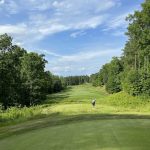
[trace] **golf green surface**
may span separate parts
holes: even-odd
[[[100,120],[86,121],[66,124],[64,125],[60,125],[49,127],[47,127],[17,135],[15,135],[6,138],[0,141],[0,149],[3,150],[150,150],[150,120],[142,119],[117,119],[119,120],[114,119],[110,120]]]

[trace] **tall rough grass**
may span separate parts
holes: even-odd
[[[40,105],[42,106],[34,106],[29,108],[27,107],[19,108],[13,107],[9,108],[5,111],[2,111],[1,109],[0,116],[0,122],[10,122],[16,120],[24,120],[34,117],[42,115],[42,107],[44,106]]]
[[[107,97],[105,102],[106,102],[107,105],[116,106],[124,108],[133,109],[136,111],[137,109],[137,111],[150,112],[150,98],[140,97],[135,97],[128,94],[122,91],[123,92],[121,92],[114,94],[111,95]]]

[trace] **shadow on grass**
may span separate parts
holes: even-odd
[[[48,95],[47,97],[47,101],[43,103],[46,104],[54,104],[62,102],[64,100],[69,97],[69,93],[67,92],[70,92],[72,89],[72,87],[67,87],[67,88],[60,92]]]
[[[56,126],[61,125],[69,124],[74,123],[78,123],[86,121],[103,120],[112,120],[117,119],[115,120],[122,119],[150,119],[150,115],[145,115],[127,114],[90,114],[74,115],[70,116],[60,115],[59,113],[55,113],[48,116],[46,115],[40,116],[43,118],[37,119],[37,118],[26,122],[15,125],[3,127],[0,128],[0,139],[2,139],[9,136],[23,133],[33,130],[35,130],[43,128]]]

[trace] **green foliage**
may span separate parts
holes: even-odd
[[[126,75],[126,76],[123,81],[122,83],[125,91],[126,91],[132,95],[136,96],[141,95],[149,96],[150,94],[150,75],[142,71],[130,70]]]
[[[52,73],[50,71],[46,71],[44,75],[44,88],[45,86],[44,91],[48,94],[54,93],[53,92],[53,77],[54,77]]]
[[[82,75],[84,76],[69,76],[64,78],[64,79],[66,83],[66,85],[78,85],[86,83],[89,83],[89,76],[85,75],[86,76]]]
[[[46,95],[53,92],[57,92],[61,91],[64,87],[62,83],[60,78],[53,75],[49,72],[45,72],[45,64],[48,62],[44,59],[44,55],[39,55],[36,53],[27,53],[27,51],[23,49],[16,45],[12,45],[12,38],[10,37],[6,34],[2,35],[0,35],[0,102],[5,110],[7,107],[14,106],[29,106],[37,104],[42,102],[42,101],[46,99]]]
[[[121,91],[122,89],[132,95],[135,96],[141,95],[150,96],[150,42],[150,14],[149,16],[150,10],[150,1],[146,0],[142,5],[142,10],[138,11],[135,11],[134,14],[128,16],[126,20],[129,22],[128,30],[126,34],[128,37],[128,41],[127,41],[123,50],[123,55],[120,59],[116,58],[113,58],[111,62],[104,65],[103,66],[101,70],[93,77],[91,75],[93,85],[98,85],[102,86],[105,85],[106,89],[109,93],[115,93]]]
[[[121,91],[122,87],[121,86],[121,79],[120,75],[123,70],[123,65],[122,60],[118,59],[120,58],[114,57],[110,63],[105,64],[99,72],[99,73],[94,74],[90,76],[93,85],[96,86],[104,86],[104,84],[108,93],[115,93]]]
[[[93,74],[90,76],[90,82],[91,82],[93,86],[99,86],[99,74],[97,73]]]
[[[106,90],[110,93],[115,93],[121,91],[122,87],[121,86],[120,74],[123,70],[123,65],[121,60],[115,57],[114,57],[111,62],[110,61],[107,71],[108,69],[107,73],[108,71],[107,77],[108,75],[107,80],[106,84],[105,82],[106,86]]]
[[[126,110],[126,114],[128,112],[129,114],[130,110],[132,112],[149,112],[150,109],[148,108],[150,105],[150,100],[149,98],[145,98],[140,96],[136,96],[136,97],[129,94],[125,92],[121,91],[121,92],[113,94],[108,97],[107,98],[105,102],[108,106],[109,105],[113,106],[117,108],[118,106],[121,110],[121,108]]]
[[[103,65],[101,70],[99,72],[99,79],[101,80],[98,81],[101,86],[105,85],[106,84],[108,80],[109,68],[109,64],[104,64],[106,65]]]
[[[124,66],[125,70],[124,74],[126,75],[123,80],[124,90],[133,95],[148,95],[150,96],[149,88],[149,84],[150,64],[150,44],[149,46],[150,40],[150,18],[149,14],[150,10],[150,1],[146,0],[142,5],[142,10],[140,11],[135,11],[134,15],[130,15],[126,18],[129,22],[128,30],[127,34],[129,39],[126,44],[124,50],[124,55],[123,60],[125,65]]]
[[[20,97],[19,93],[20,79],[20,58],[24,55],[25,51],[19,47],[15,45],[12,45],[12,39],[6,34],[0,36],[0,100],[2,103],[4,107],[5,110],[9,104],[10,105],[17,103],[17,102]]]
[[[15,120],[20,120],[20,122],[22,118],[22,120],[26,120],[30,118],[42,115],[41,108],[43,107],[39,106],[33,106],[29,108],[27,107],[20,108],[14,107],[9,108],[4,112],[0,112],[2,113],[4,113],[0,115],[0,121],[3,122],[8,122],[6,123],[13,122]]]
[[[46,60],[43,58],[44,57],[35,53],[28,53],[24,55],[21,60],[21,72],[22,86],[22,90],[23,92],[26,91],[26,97],[23,97],[26,99],[23,104],[24,105],[28,106],[39,103],[40,102],[45,99],[46,93],[44,91],[44,87],[45,85],[43,80],[45,73],[44,75],[44,71]]]
[[[53,88],[53,92],[60,92],[63,88],[62,82],[61,81],[58,76],[54,76],[53,79],[53,85],[52,83]]]
[[[111,76],[106,84],[106,90],[107,92],[113,94],[111,93],[116,93],[121,91],[122,87],[121,86],[121,82],[119,76]]]

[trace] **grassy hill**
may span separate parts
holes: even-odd
[[[103,88],[98,87],[94,87],[89,84],[82,85],[69,87],[64,91],[56,94],[48,95],[47,100],[45,103],[39,106],[35,106],[30,108],[11,108],[5,112],[1,112],[0,117],[1,122],[0,133],[0,147],[4,150],[24,150],[22,149],[35,150],[42,149],[46,150],[50,149],[55,150],[74,150],[79,149],[84,150],[97,150],[101,149],[108,150],[135,150],[148,150],[150,146],[149,140],[150,138],[150,104],[149,99],[137,98],[130,96],[123,92],[111,95],[107,94]],[[96,107],[94,108],[92,107],[91,102],[92,98],[96,98]]]

